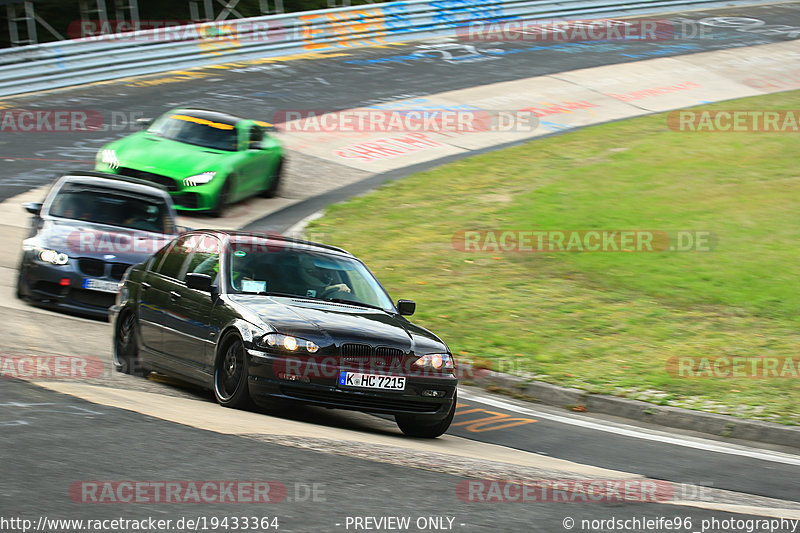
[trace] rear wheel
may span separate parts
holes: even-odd
[[[282,178],[283,166],[283,159],[281,159],[276,166],[274,171],[268,178],[269,180],[264,190],[259,194],[265,198],[272,198],[276,196]]]
[[[136,331],[137,325],[135,315],[131,312],[126,312],[117,323],[114,336],[115,366],[117,371],[132,375],[147,376],[150,370],[145,369],[141,364],[138,353],[138,345],[136,339]]]
[[[214,379],[214,391],[217,402],[222,406],[234,408],[246,408],[252,405],[247,383],[248,371],[247,361],[243,343],[237,335],[232,334],[224,342],[215,368]]]
[[[443,419],[435,421],[430,421],[424,416],[409,416],[397,415],[395,419],[398,426],[404,434],[411,437],[428,438],[435,438],[445,433],[451,424],[455,413],[456,398],[454,396],[451,408],[447,416]]]

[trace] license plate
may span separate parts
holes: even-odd
[[[405,390],[406,378],[402,377],[382,375],[368,374],[342,371],[340,374],[339,385],[349,387],[369,388],[373,389],[396,390]]]
[[[110,293],[116,293],[118,290],[118,283],[114,281],[101,280],[95,279],[87,278],[83,280],[82,288],[86,289]]]

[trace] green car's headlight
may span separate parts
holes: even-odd
[[[183,186],[194,186],[206,184],[212,180],[216,174],[216,172],[210,171],[211,172],[206,172],[185,178],[183,181]]]
[[[99,159],[102,163],[107,165],[111,168],[117,168],[121,165],[117,157],[115,150],[111,149],[103,149],[99,155]]]

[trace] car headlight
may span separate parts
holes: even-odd
[[[55,265],[64,265],[68,263],[69,259],[67,254],[58,252],[54,250],[49,249],[39,248],[37,251],[39,260],[48,263]]]
[[[440,354],[427,354],[420,357],[413,363],[413,366],[421,369],[430,370],[443,370],[453,372],[455,367],[452,355],[445,353]]]
[[[292,336],[275,333],[270,333],[261,337],[257,342],[258,346],[273,348],[281,348],[290,352],[295,352],[299,350],[311,353],[316,353],[319,349],[318,345],[311,341],[302,339]]]
[[[216,172],[210,171],[208,172],[203,172],[203,173],[188,177],[183,180],[183,185],[188,187],[189,186],[194,186],[206,184],[212,180],[216,174]]]
[[[117,169],[120,165],[120,162],[117,157],[115,150],[111,149],[102,149],[99,155],[99,158],[102,163],[107,165],[111,168]]]

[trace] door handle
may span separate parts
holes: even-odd
[[[141,284],[141,288],[143,291],[149,289],[151,286],[151,284],[147,282],[142,282]]]
[[[170,291],[170,294],[171,300],[175,301],[181,298],[181,294],[179,292],[175,291]]]

